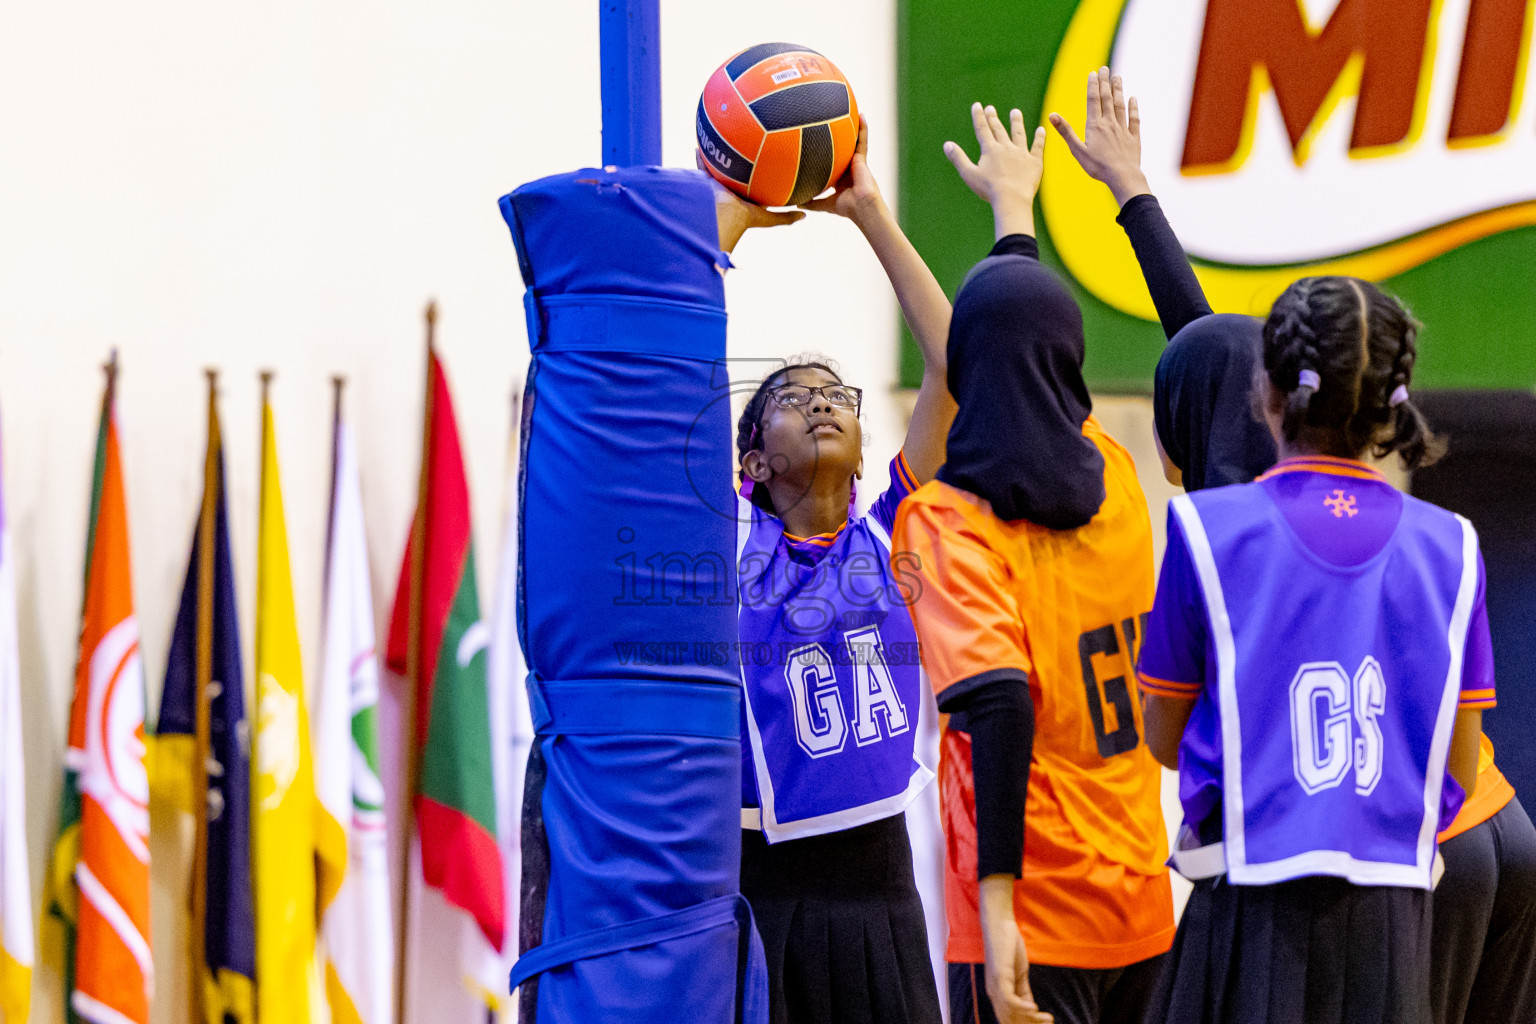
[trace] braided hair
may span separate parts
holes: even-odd
[[[836,370],[823,357],[803,356],[796,357],[763,378],[738,419],[736,439],[738,458],[738,483],[746,479],[744,461],[748,452],[762,448],[761,422],[772,390],[781,384],[790,372],[801,369],[812,369],[824,372],[841,384],[842,379]],[[777,514],[767,487],[759,486],[752,488],[750,502],[770,514]]]
[[[1296,281],[1277,299],[1263,328],[1263,367],[1274,390],[1285,397],[1283,432],[1289,442],[1304,437],[1308,446],[1320,452],[1354,458],[1369,450],[1377,459],[1396,452],[1408,470],[1431,464],[1445,448],[1408,397],[1419,325],[1399,301],[1371,283],[1351,277],[1309,277]]]

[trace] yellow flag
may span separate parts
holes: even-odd
[[[253,764],[253,871],[256,912],[257,1019],[267,1023],[308,1024],[318,991],[316,965],[317,903],[317,859],[314,822],[319,810],[314,780],[288,549],[271,408],[264,397],[256,626],[256,692],[258,707]]]

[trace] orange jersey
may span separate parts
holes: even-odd
[[[1474,791],[1467,794],[1466,799],[1456,818],[1438,837],[1438,842],[1445,842],[1488,820],[1504,808],[1515,795],[1515,790],[1495,764],[1493,744],[1484,733],[1480,739],[1478,775]]]
[[[1169,950],[1174,929],[1158,766],[1142,743],[1141,711],[1133,681],[1136,651],[1154,592],[1152,533],[1146,503],[1129,454],[1090,417],[1083,430],[1104,455],[1106,498],[1097,515],[1083,528],[1064,532],[996,518],[985,500],[935,480],[908,497],[897,513],[893,552],[918,579],[913,607],[923,662],[941,703],[949,688],[997,669],[1027,672],[1036,724],[1025,819],[1025,851],[1015,895],[1016,914],[1032,961],[1059,966],[1113,969]],[[958,963],[984,960],[978,913],[977,859],[969,735],[949,731],[943,741],[940,777],[947,846],[946,900],[950,927],[948,959]]]

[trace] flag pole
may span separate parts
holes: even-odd
[[[83,585],[81,603],[81,616],[83,621],[94,552],[95,532],[99,516],[100,500],[100,480],[101,462],[105,457],[107,433],[115,400],[115,389],[118,370],[118,351],[115,347],[110,350],[109,359],[102,367],[106,380],[98,424],[96,463],[93,469],[93,481],[84,558]]]
[[[415,826],[414,803],[417,792],[419,764],[417,713],[421,657],[420,644],[424,586],[427,501],[431,469],[431,444],[434,409],[436,301],[430,300],[425,310],[426,348],[422,444],[418,485],[418,498],[410,542],[410,580],[407,640],[407,670],[404,723],[406,754],[405,798],[402,809],[403,819],[401,833],[404,837],[400,888],[399,971],[396,1024],[405,1024],[407,974],[409,965],[405,956],[409,948],[412,834]]]
[[[510,413],[510,426],[504,464],[504,479],[513,481],[512,488],[503,487],[503,502],[500,511],[500,522],[505,523],[511,510],[510,506],[518,501],[517,473],[520,459],[521,415],[522,392],[515,384],[509,395]]]
[[[109,413],[115,400],[115,386],[119,368],[117,347],[113,347],[110,351],[108,362],[103,365],[103,369],[106,376],[106,388],[103,400],[103,418]]]
[[[324,552],[324,577],[328,582],[330,575],[334,537],[333,537],[335,513],[339,483],[339,448],[343,406],[343,392],[346,382],[345,375],[335,374],[331,379],[333,390],[332,453],[332,470],[328,509],[326,538]]]
[[[206,970],[207,863],[208,859],[207,768],[210,747],[211,717],[212,635],[214,612],[214,561],[215,523],[221,440],[217,412],[217,369],[206,369],[208,384],[208,436],[204,470],[204,489],[198,527],[195,754],[193,768],[193,809],[195,828],[192,896],[193,920],[189,948],[193,962],[190,977],[193,1020],[199,1024],[207,1020],[203,986]]]
[[[260,390],[260,408],[257,427],[259,473],[258,478],[257,513],[258,531],[256,580],[256,617],[253,635],[257,664],[260,664],[263,592],[269,581],[264,579],[263,549],[265,491],[270,482],[266,478],[267,463],[266,456],[267,435],[266,422],[269,406],[269,392],[274,373],[269,368],[258,371]],[[254,948],[261,957],[260,871],[256,869],[262,825],[258,802],[253,801],[249,821],[248,845],[251,852],[250,889],[253,912]],[[255,776],[260,764],[260,710],[264,686],[261,676],[257,674],[252,692],[255,700],[255,717],[249,730],[249,763]],[[263,1001],[261,993],[261,974],[258,970],[253,993],[254,1011],[259,1021]]]

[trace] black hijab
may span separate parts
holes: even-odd
[[[1182,472],[1185,491],[1249,482],[1275,464],[1278,452],[1267,428],[1254,414],[1250,396],[1261,353],[1263,320],[1250,316],[1220,314],[1204,316],[1187,325],[1172,338],[1155,371],[1154,410],[1156,432],[1166,454]]]
[[[1084,339],[1081,310],[1055,274],[1027,255],[1001,255],[985,258],[970,272],[956,299],[948,339],[948,388],[960,407],[947,438],[947,461],[936,475],[945,482],[989,500],[995,515],[1005,520],[1027,520],[1052,529],[1073,529],[1088,524],[1105,498],[1103,455],[1081,431],[1092,405],[1082,374]]]

